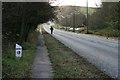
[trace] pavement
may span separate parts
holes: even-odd
[[[118,42],[117,40],[113,40],[99,37],[90,35],[83,34],[79,34],[70,32],[63,31],[55,29],[54,30],[52,36],[54,37],[61,42],[70,48],[79,55],[85,58],[91,63],[95,65],[101,70],[103,71],[110,76],[114,78],[118,78]],[[50,33],[50,26],[46,24],[43,25],[43,26],[45,30],[49,33]]]
[[[32,78],[47,78],[52,79],[53,77],[53,71],[50,60],[48,56],[48,51],[46,46],[45,45],[44,39],[43,35],[39,35],[38,40],[38,46],[35,59],[32,67]]]

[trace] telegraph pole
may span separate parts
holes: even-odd
[[[86,16],[86,21],[87,33],[89,33],[88,28],[88,0],[86,0],[86,9],[87,7],[86,12],[87,15]]]
[[[67,30],[67,15],[66,17],[66,32]]]
[[[74,8],[73,13],[73,32],[75,32],[75,6],[73,6],[73,10]]]
[[[73,32],[75,32],[75,11],[73,14]]]

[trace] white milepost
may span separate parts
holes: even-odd
[[[16,44],[16,57],[22,57],[22,47],[20,45]]]

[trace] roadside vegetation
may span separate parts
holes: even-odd
[[[37,46],[37,41],[39,33],[40,32],[34,31],[29,34],[29,39],[28,41],[23,43],[22,45],[23,49],[23,54],[22,58],[16,58],[15,53],[15,43],[12,44],[7,47],[7,51],[3,51],[4,54],[2,56],[2,67],[3,65],[2,74],[3,79],[6,78],[30,78],[31,76],[31,70],[35,55]]]
[[[2,54],[2,68],[3,66],[2,73],[3,73],[2,76],[4,78],[27,78],[29,77],[31,73],[30,74],[31,66],[32,62],[33,62],[36,51],[37,43],[38,32],[35,31],[35,28],[36,30],[38,24],[40,24],[44,23],[48,21],[55,16],[53,10],[54,8],[50,6],[51,5],[47,2],[40,3],[26,2],[22,3],[20,2],[3,2],[2,5],[2,14],[3,12],[2,19]],[[22,46],[23,48],[23,57],[20,59],[15,57],[15,45],[16,43]]]
[[[75,30],[74,33],[76,33],[80,34],[78,33],[82,34],[86,34],[94,36],[104,37],[108,39],[108,38],[116,40],[120,40],[120,37],[110,36],[108,36],[108,32],[104,32],[106,31],[106,29],[102,30],[97,30],[99,31],[90,29],[89,30],[88,34],[87,31],[85,27],[81,27],[83,28],[78,28],[81,30]],[[73,32],[73,30],[69,30],[70,28],[71,27],[67,27],[67,30],[66,29],[66,27],[63,27],[63,28],[58,24],[56,24],[52,26],[56,29],[62,30],[69,32]],[[116,31],[115,35],[120,33],[120,32],[117,32],[119,30]],[[114,32],[109,33],[112,35],[113,33]]]
[[[112,37],[119,38],[120,34],[120,26],[119,28],[120,24],[119,26],[120,22],[119,18],[120,14],[119,13],[120,9],[119,11],[120,5],[120,3],[118,2],[113,3],[115,2],[105,2],[107,3],[103,2],[102,5],[103,6],[99,9],[97,9],[95,13],[94,13],[90,16],[89,17],[89,31],[90,29],[91,33],[96,34],[101,36]]]
[[[60,25],[61,26],[65,26],[66,28],[66,26],[71,28],[75,27],[73,28],[79,28],[84,27],[86,29],[88,26],[88,33],[86,30],[80,31],[76,31],[74,32],[81,33],[90,34],[94,35],[103,36],[107,38],[120,39],[120,18],[119,20],[120,13],[119,15],[120,11],[120,2],[102,2],[102,3],[101,7],[95,8],[88,8],[88,17],[86,17],[87,11],[86,13],[86,8],[78,7],[63,7],[58,10],[59,11],[58,13],[58,17],[60,18],[56,19],[56,23]],[[76,13],[73,12],[75,11]],[[87,22],[88,19],[88,24]]]
[[[103,72],[101,71],[93,65],[87,61],[85,61],[87,60],[83,58],[77,55],[77,54],[67,47],[54,38],[49,34],[44,31],[43,34],[45,39],[46,45],[48,49],[50,60],[51,60],[54,72],[54,78],[101,78],[101,80],[104,80],[105,78],[107,79],[111,78]]]
[[[52,26],[56,29],[60,29],[60,25],[58,24],[56,24]]]

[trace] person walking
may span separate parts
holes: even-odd
[[[51,29],[51,34],[53,34],[53,30],[54,30],[52,26],[51,25],[50,31]]]

